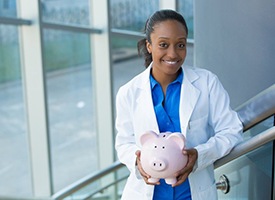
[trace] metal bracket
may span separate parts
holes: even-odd
[[[226,175],[222,174],[224,175],[220,176],[219,180],[220,181],[216,183],[216,186],[217,190],[221,190],[224,194],[226,194],[230,191],[230,187],[229,180]]]

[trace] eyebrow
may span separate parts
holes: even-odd
[[[160,37],[157,38],[159,39],[169,39],[169,37],[160,36]],[[176,39],[182,40],[182,39],[186,40],[188,38],[184,37],[181,37]]]

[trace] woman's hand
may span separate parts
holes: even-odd
[[[186,165],[182,170],[178,171],[175,175],[177,178],[177,182],[171,186],[173,187],[177,186],[181,184],[186,180],[189,175],[193,170],[193,168],[196,162],[198,157],[198,153],[196,149],[192,148],[194,149],[187,149],[183,150],[183,154],[188,156],[188,161]]]
[[[160,183],[161,182],[153,183],[148,182],[148,180],[151,176],[144,171],[141,165],[140,159],[141,151],[137,150],[139,151],[135,151],[137,152],[135,153],[137,157],[136,158],[136,164],[141,175],[146,183],[150,185],[159,185]]]

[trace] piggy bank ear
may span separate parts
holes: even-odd
[[[147,141],[158,137],[158,136],[155,132],[151,131],[149,131],[145,132],[145,133],[141,135],[140,140],[141,145],[142,145]]]
[[[179,149],[183,149],[185,146],[185,137],[180,133],[173,133],[171,134],[166,138],[172,140],[181,148]]]

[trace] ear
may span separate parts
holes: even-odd
[[[181,133],[175,132],[177,133],[173,133],[168,136],[167,139],[170,139],[174,141],[180,148],[180,149],[184,149],[185,145],[185,137],[181,134],[183,133]]]
[[[152,52],[152,48],[151,50],[152,46],[151,44],[147,39],[146,41],[146,46],[147,50],[151,55]]]
[[[146,141],[147,141],[151,139],[157,138],[158,136],[155,132],[151,131],[148,131],[146,132],[140,136],[140,142],[142,146]]]

